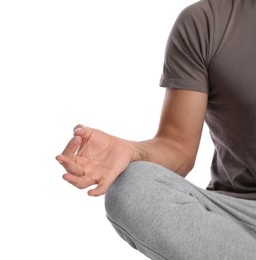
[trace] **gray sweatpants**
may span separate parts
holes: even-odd
[[[256,260],[256,201],[244,200],[231,197],[202,189],[197,187],[183,178],[165,168],[153,163],[143,162],[135,162],[130,164],[126,171],[112,184],[105,197],[105,203],[108,218],[120,236],[132,246],[153,260],[226,260]]]

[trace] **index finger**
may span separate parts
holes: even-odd
[[[69,158],[73,158],[77,151],[80,146],[82,140],[81,137],[77,136],[76,136],[72,138],[69,142],[65,148],[62,153],[62,155],[64,155]]]

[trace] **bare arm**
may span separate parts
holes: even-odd
[[[89,191],[89,195],[96,196],[104,194],[113,181],[124,171],[131,161],[145,160],[157,163],[164,166],[184,177],[193,167],[199,145],[207,104],[207,94],[184,90],[166,89],[166,93],[163,105],[159,127],[155,137],[150,140],[139,142],[132,142],[112,136],[96,129],[85,127],[80,125],[75,128],[74,137],[68,144],[61,155],[58,155],[56,158],[68,172],[62,176],[67,181],[79,188],[87,188],[97,183],[97,187]]]
[[[145,160],[158,163],[185,177],[189,171],[193,168],[197,153],[203,126],[207,104],[208,95],[206,94],[192,91],[171,89],[166,89],[166,92],[161,115],[158,132],[154,138],[150,140],[134,143],[136,153],[135,160]]]

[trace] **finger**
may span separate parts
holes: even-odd
[[[83,171],[82,167],[78,164],[77,160],[79,160],[79,159],[75,157],[76,158],[75,160],[71,159],[70,158],[63,155],[60,155],[56,157],[57,161],[61,164],[68,173],[78,176],[83,176]]]
[[[77,130],[85,128],[85,126],[81,124],[79,124],[75,126],[73,130],[73,132],[76,132]]]
[[[89,138],[91,136],[93,129],[91,128],[83,126],[81,128],[79,124],[76,128],[75,126],[74,132],[74,136],[80,136],[83,140],[84,141],[86,142]]]
[[[84,127],[84,126],[81,128],[77,127],[74,133],[75,138],[76,136],[81,138],[82,139],[79,149],[77,150],[77,154],[81,154],[80,152],[86,148],[86,143],[87,143],[89,139],[92,134],[93,130],[92,128]]]
[[[96,187],[96,188],[89,190],[88,193],[89,196],[96,196],[94,197],[100,196],[105,194],[110,186],[113,182],[114,180],[109,179],[105,179],[105,180],[99,183]]]
[[[96,188],[92,189],[88,191],[88,195],[91,196],[97,197],[105,194],[107,190],[108,187],[107,187],[103,185],[97,185]]]
[[[76,136],[72,138],[69,142],[65,148],[62,153],[62,155],[64,155],[70,158],[73,158],[78,149],[80,145],[82,140],[81,139],[79,136]]]
[[[88,178],[85,176],[79,177],[68,173],[63,175],[63,179],[70,183],[71,184],[80,189],[84,189],[95,184],[95,180],[94,182],[93,180]]]

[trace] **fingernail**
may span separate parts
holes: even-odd
[[[79,130],[83,128],[76,128],[74,131],[74,133]]]

